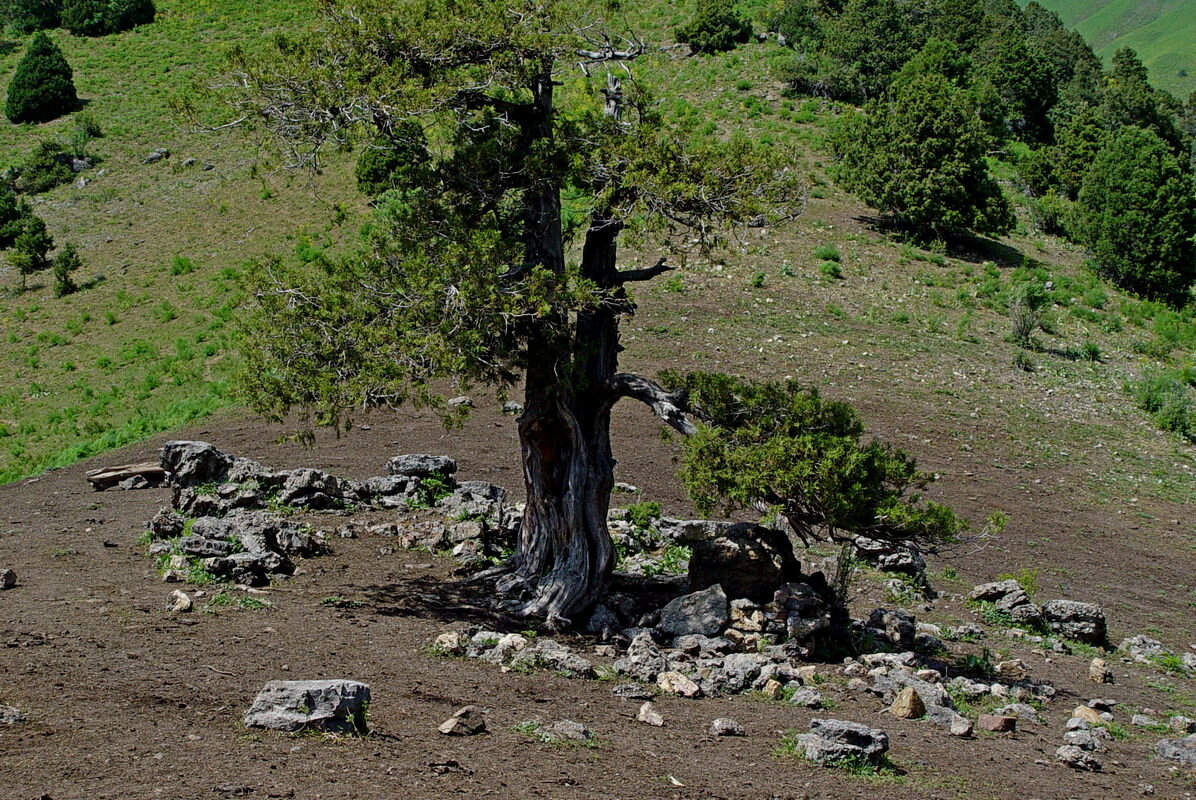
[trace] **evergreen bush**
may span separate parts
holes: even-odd
[[[73,80],[73,73],[61,51],[43,31],[33,34],[27,50],[18,65],[8,86],[5,113],[9,120],[15,123],[34,122],[44,122],[73,111],[78,105],[78,99]]]
[[[41,30],[55,28],[60,23],[61,0],[3,0],[0,7],[4,25],[16,33],[26,34]]]
[[[52,263],[52,270],[55,280],[55,297],[61,297],[75,292],[79,289],[72,276],[72,274],[83,266],[82,261],[73,244],[67,243],[55,257]]]
[[[735,11],[731,0],[697,0],[694,16],[689,23],[676,30],[677,40],[682,43],[689,44],[694,53],[712,53],[731,50],[738,44],[747,42],[751,36],[751,24]]]

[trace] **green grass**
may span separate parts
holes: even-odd
[[[1133,48],[1149,69],[1153,83],[1183,99],[1196,88],[1196,49],[1191,45],[1196,39],[1196,15],[1189,0],[1039,0],[1043,6],[1058,13],[1065,24],[1078,30],[1106,62],[1116,50],[1123,47]]]

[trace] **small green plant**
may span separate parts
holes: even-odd
[[[988,648],[984,648],[981,655],[967,654],[956,662],[956,666],[959,672],[966,675],[989,680],[995,677],[996,673],[991,654]]]
[[[172,260],[169,273],[173,276],[177,276],[189,274],[195,271],[198,267],[191,259],[181,256],[175,256]]]
[[[1169,674],[1185,677],[1189,674],[1189,670],[1181,657],[1173,653],[1156,656],[1152,660],[1153,663],[1165,672]]]
[[[753,274],[750,283],[751,287],[757,289],[765,287],[766,274],[762,271],[758,271]]]
[[[822,261],[826,261],[841,262],[841,252],[834,246],[829,244],[825,244],[817,247],[814,251],[814,256]]]
[[[1102,359],[1102,354],[1099,346],[1094,342],[1087,340],[1080,346],[1080,357],[1084,360],[1091,362],[1100,362]]]
[[[1030,568],[1021,568],[1015,572],[1001,574],[997,576],[997,580],[1003,581],[1013,579],[1032,599],[1038,591],[1038,578],[1039,570]]]
[[[636,528],[643,531],[649,530],[655,520],[660,518],[663,510],[659,502],[652,501],[642,501],[627,507],[627,520]]]
[[[819,266],[819,273],[825,277],[838,280],[843,278],[841,265],[836,261],[828,261],[822,262]]]
[[[954,567],[946,566],[941,571],[941,576],[943,580],[953,581],[958,579],[958,572]]]
[[[1015,354],[1012,362],[1014,367],[1025,372],[1034,372],[1036,368],[1033,358],[1029,356],[1027,352],[1023,350],[1018,350]]]
[[[684,282],[680,275],[671,275],[662,284],[663,291],[674,293],[683,293],[686,291]]]

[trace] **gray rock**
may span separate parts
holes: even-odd
[[[604,639],[608,638],[621,627],[621,621],[613,611],[604,604],[599,603],[595,607],[585,627],[587,633],[602,635]]]
[[[1068,745],[1078,747],[1083,750],[1093,752],[1103,750],[1104,746],[1100,737],[1094,734],[1093,730],[1074,730],[1063,733],[1063,742]]]
[[[995,609],[1006,613],[1010,613],[1016,608],[1023,606],[1031,605],[1030,599],[1027,593],[1019,586],[1017,590],[1005,594],[994,602]]]
[[[949,638],[957,640],[966,639],[982,639],[986,637],[986,632],[979,625],[972,623],[964,623],[949,630]]]
[[[512,668],[527,667],[534,667],[561,673],[568,677],[579,678],[591,678],[596,675],[591,662],[573,652],[567,647],[551,639],[537,639],[534,645],[521,650],[511,661]]]
[[[1125,638],[1118,646],[1118,649],[1126,653],[1135,661],[1141,663],[1148,663],[1161,657],[1174,656],[1175,652],[1167,648],[1160,641],[1141,635]]]
[[[170,154],[169,150],[165,148],[157,148],[149,153],[142,161],[143,164],[153,164],[169,158]]]
[[[207,442],[197,441],[173,440],[166,443],[161,450],[160,463],[163,469],[170,474],[172,482],[178,486],[190,486],[223,481],[233,463],[233,458]]]
[[[655,526],[658,533],[666,541],[679,544],[694,545],[717,538],[733,528],[736,524],[725,521],[713,520],[685,520],[663,517],[655,521]]]
[[[291,471],[277,497],[277,501],[283,505],[315,509],[327,509],[341,506],[346,500],[341,479],[319,470],[303,468]]]
[[[798,580],[800,576],[800,567],[787,537],[779,531],[744,523],[730,527],[715,538],[698,540],[693,543],[689,567],[690,589],[695,592],[719,584],[729,598],[746,598],[762,604],[768,602],[779,585]]]
[[[718,718],[713,720],[709,728],[710,735],[718,737],[733,736],[746,736],[745,727],[738,722],[730,718]]]
[[[1016,580],[1009,579],[1001,581],[983,584],[975,586],[969,594],[968,599],[973,601],[996,602],[1007,595],[1024,591]]]
[[[6,705],[0,705],[0,724],[11,725],[23,722],[27,719],[26,715],[15,707]]]
[[[389,475],[399,475],[420,478],[428,478],[434,476],[447,478],[457,471],[457,464],[453,459],[443,456],[437,456],[421,454],[406,454],[397,456],[389,460],[386,465]]]
[[[1159,725],[1159,722],[1154,718],[1141,714],[1133,714],[1130,721],[1131,725],[1141,727],[1153,727]]]
[[[690,634],[676,637],[673,642],[673,647],[688,655],[706,657],[726,654],[734,649],[732,642],[722,637],[710,637],[699,634]]]
[[[914,647],[916,632],[916,621],[914,615],[904,610],[896,609],[879,608],[871,611],[869,615],[868,626],[875,631],[881,638],[900,650],[910,650]]]
[[[1034,707],[1025,703],[1013,703],[994,710],[992,713],[999,715],[1013,716],[1022,721],[1032,722],[1039,725],[1045,725],[1044,721]]]
[[[969,736],[972,732],[972,723],[966,718],[953,709],[941,705],[927,704],[925,711],[925,719],[935,724],[948,729],[951,734],[957,736]]]
[[[857,536],[853,542],[859,557],[882,570],[916,577],[925,575],[926,561],[918,549],[912,546]]]
[[[1181,734],[1191,734],[1196,733],[1196,719],[1181,715],[1173,715],[1168,720],[1168,726],[1173,730]]]
[[[473,408],[475,404],[471,397],[464,396],[457,396],[449,399],[446,404],[449,408]]]
[[[635,635],[624,657],[615,661],[613,665],[615,670],[629,676],[635,680],[654,684],[658,674],[668,670],[668,664],[649,632],[644,631]]]
[[[1178,762],[1189,767],[1196,767],[1196,734],[1180,739],[1162,739],[1156,743],[1155,752],[1161,758]]]
[[[635,700],[650,700],[655,696],[654,692],[649,688],[637,683],[621,683],[612,688],[612,694],[617,697]]]
[[[185,527],[185,519],[180,515],[168,507],[162,507],[149,523],[148,528],[155,539],[171,539],[182,535]]]
[[[524,407],[521,403],[514,401],[505,401],[502,406],[502,413],[510,415],[518,415],[523,413]]]
[[[820,691],[812,687],[803,686],[796,689],[790,697],[789,702],[796,706],[811,709],[821,708],[823,704],[824,699]]]
[[[872,761],[879,761],[888,750],[889,742],[887,734],[880,730],[870,728],[859,723],[829,719],[813,719],[810,724],[811,733],[798,736],[798,746],[804,756],[815,762],[823,765],[845,758],[862,758]]]
[[[902,668],[893,668],[883,674],[875,675],[869,691],[881,697],[886,704],[891,704],[903,688],[913,688],[927,706],[935,705],[950,708],[954,707],[953,701],[943,686],[919,679],[912,673]]]
[[[211,539],[196,535],[181,538],[177,544],[178,549],[185,554],[203,558],[230,556],[234,549],[233,543],[223,539]]]
[[[1088,771],[1100,771],[1102,763],[1087,751],[1075,745],[1064,745],[1057,748],[1055,756],[1057,760],[1074,769]]]
[[[468,705],[459,709],[447,720],[438,727],[438,731],[444,735],[467,736],[486,732],[485,712],[481,707],[474,705]]]
[[[709,588],[674,599],[661,610],[660,630],[672,635],[700,634],[709,636],[718,635],[726,626],[729,619],[728,597],[718,583]]]
[[[371,699],[370,687],[366,684],[348,680],[312,680],[308,681],[270,681],[264,686],[242,719],[246,727],[286,731],[313,730],[337,733],[367,733],[366,713]]]
[[[236,539],[247,552],[259,555],[275,553],[287,556],[311,557],[324,552],[324,544],[308,527],[285,517],[262,511],[240,512],[230,517],[205,517],[196,520],[192,527],[193,534],[211,539]]]
[[[415,480],[407,476],[395,475],[371,477],[362,483],[365,494],[372,498],[388,498],[397,496],[403,498],[411,494],[416,487]]]
[[[1043,620],[1051,630],[1067,638],[1092,644],[1103,644],[1108,636],[1105,616],[1101,607],[1095,604],[1059,599],[1048,602],[1043,608]]]
[[[584,725],[575,721],[564,719],[545,725],[541,724],[536,728],[536,732],[544,741],[558,741],[563,742],[588,743],[594,739],[594,734]]]
[[[721,668],[717,672],[714,681],[722,691],[733,694],[743,692],[750,689],[768,659],[760,654],[748,653],[732,653],[723,659]]]
[[[13,588],[17,585],[17,576],[14,570],[6,568],[0,571],[0,590],[5,590]]]
[[[1042,609],[1038,606],[1032,603],[1025,603],[1014,607],[1009,610],[1010,616],[1015,623],[1031,627],[1036,627],[1042,623]],[[1062,642],[1055,643],[1062,646]]]

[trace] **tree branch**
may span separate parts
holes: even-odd
[[[623,396],[639,400],[649,406],[658,417],[678,431],[688,436],[696,433],[697,429],[685,416],[686,397],[684,392],[670,393],[658,384],[641,376],[628,373],[616,373],[610,380],[609,388],[613,398],[612,404]]]
[[[620,271],[616,273],[616,280],[619,284],[623,284],[631,282],[651,280],[661,274],[676,269],[666,264],[666,257],[661,257],[656,264],[651,267],[639,269]]]

